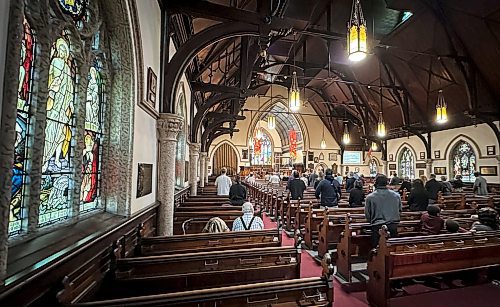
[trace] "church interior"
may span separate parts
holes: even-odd
[[[500,69],[500,0],[114,0],[2,0],[0,6],[0,306],[317,306],[434,307],[498,306],[500,299]]]

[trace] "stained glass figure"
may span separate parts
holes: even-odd
[[[375,177],[377,175],[378,171],[377,166],[377,162],[373,159],[371,159],[369,163],[370,175],[371,177]]]
[[[454,147],[452,151],[451,162],[452,160],[452,168],[455,176],[460,174],[462,177],[462,181],[467,182],[474,182],[475,180],[474,172],[476,168],[476,156],[470,144],[464,141],[459,141]]]
[[[63,12],[70,15],[74,18],[77,19],[81,18],[84,14],[87,3],[87,0],[59,0],[59,4]]]
[[[262,138],[254,143],[252,157],[251,162],[252,160],[252,165],[272,165],[272,144],[271,140],[269,136],[266,132],[262,131]]]
[[[9,220],[9,235],[18,234],[21,230],[23,215],[23,201],[25,181],[27,178],[26,160],[27,156],[28,140],[31,128],[31,110],[30,106],[31,98],[31,91],[35,50],[35,36],[27,20],[24,18],[23,25],[24,30],[21,45],[21,54],[18,80],[19,80],[17,104],[16,129],[16,137],[15,141],[13,173],[12,176],[11,200]]]
[[[100,207],[99,189],[101,172],[100,165],[102,134],[101,124],[102,120],[103,92],[103,85],[101,76],[102,68],[102,63],[98,57],[94,61],[94,65],[90,67],[88,78],[86,106],[85,129],[83,157],[82,164],[82,182],[80,192],[80,213],[84,213],[96,209]]]
[[[399,163],[400,167],[399,169],[401,178],[402,177],[409,177],[410,179],[414,179],[415,177],[415,158],[412,152],[409,148],[405,147],[402,151],[400,155]]]
[[[76,65],[74,61],[67,32],[63,32],[62,36],[55,41],[51,49],[51,58],[48,81],[47,118],[42,166],[42,184],[40,210],[39,225],[42,226],[59,221],[68,217],[71,200],[72,176],[73,170],[72,159],[73,161],[72,151],[74,140],[73,134],[74,126],[74,108],[76,73]]]

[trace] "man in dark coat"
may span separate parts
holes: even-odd
[[[317,199],[321,199],[321,206],[330,207],[338,207],[338,201],[341,196],[341,189],[339,184],[337,180],[333,177],[331,168],[325,171],[326,177],[321,181],[320,181],[316,189],[315,195]]]
[[[294,172],[293,177],[294,177],[292,181],[291,180],[289,184],[289,188],[291,195],[291,199],[294,200],[303,199],[303,195],[306,188],[305,182],[301,179],[300,180],[299,174],[298,172]]]

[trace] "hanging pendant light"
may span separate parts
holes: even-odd
[[[386,136],[386,128],[385,123],[383,118],[383,114],[384,113],[380,112],[379,117],[377,128],[377,135],[382,138]]]
[[[289,107],[292,112],[297,112],[300,108],[300,91],[298,85],[297,75],[295,71],[294,71],[292,75],[292,83],[289,92]]]
[[[268,117],[267,124],[268,122],[268,127],[271,131],[272,130],[276,128],[276,117],[273,115],[269,115]]]
[[[436,105],[436,121],[441,124],[447,122],[448,118],[447,117],[447,107],[442,90],[439,90],[438,95],[438,101]]]
[[[366,20],[364,19],[362,9],[359,0],[353,0],[353,2],[350,21],[348,22],[347,45],[347,51],[349,60],[356,62],[362,60],[366,57],[367,53],[367,33]]]
[[[344,144],[349,144],[350,142],[350,136],[348,128],[348,126],[347,121],[344,126],[344,131],[342,140]]]
[[[373,151],[377,151],[378,150],[378,146],[376,142],[372,142],[371,146],[371,150]]]
[[[324,136],[324,126],[323,124],[323,128],[322,139],[320,144],[320,148],[322,149],[326,149],[327,146],[326,143]]]

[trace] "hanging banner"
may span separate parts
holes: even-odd
[[[297,157],[297,136],[296,131],[292,129],[293,130],[289,130],[290,155],[291,160],[294,161]]]
[[[260,155],[261,153],[261,149],[262,145],[261,140],[260,140],[256,138],[254,140],[254,155]]]

